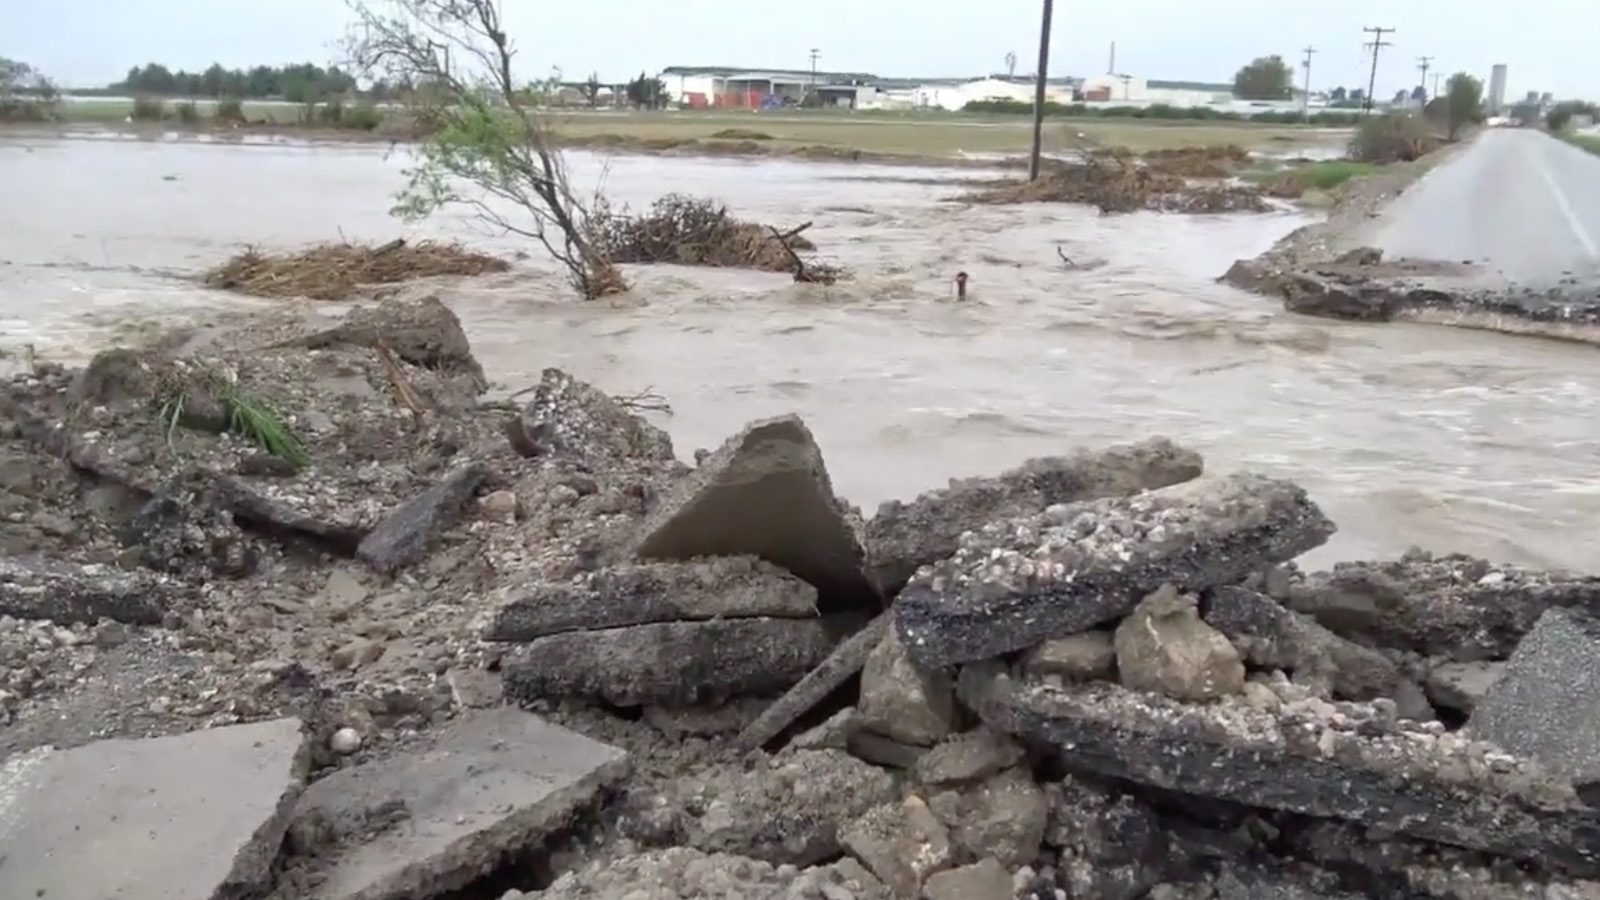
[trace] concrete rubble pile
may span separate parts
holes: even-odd
[[[1336,528],[1295,484],[1247,472],[1202,478],[1201,457],[1164,438],[1047,458],[882,507],[869,521],[835,496],[816,440],[797,416],[754,422],[689,468],[633,404],[550,368],[525,402],[493,400],[454,314],[433,299],[388,300],[329,322],[281,315],[169,341],[163,349],[105,351],[82,370],[39,365],[0,388],[0,896],[325,900],[768,898],[772,900],[1134,900],[1138,898],[1600,898],[1600,637],[1600,579],[1420,554],[1302,574],[1292,560],[1327,541]]]

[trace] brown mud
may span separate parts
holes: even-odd
[[[1593,896],[1600,888],[1600,812],[1587,799],[1600,767],[1588,730],[1600,700],[1549,674],[1600,667],[1600,579],[1420,553],[1302,573],[1292,560],[1326,542],[1336,527],[1297,484],[1244,472],[1205,475],[1201,455],[1163,437],[1043,458],[862,513],[836,498],[822,450],[796,415],[753,422],[689,466],[645,413],[653,400],[609,396],[561,370],[547,369],[526,402],[492,400],[455,314],[433,298],[364,305],[335,320],[278,309],[160,349],[108,349],[81,370],[40,364],[0,384],[0,718],[0,818],[15,819],[28,854],[7,871],[28,895],[89,896],[99,872],[133,873],[173,895],[353,900],[640,897],[817,900],[1253,897],[1507,899]],[[90,796],[68,774],[86,770],[102,787]],[[292,433],[298,454],[268,437]]]

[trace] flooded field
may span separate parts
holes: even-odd
[[[820,436],[838,489],[863,507],[1064,448],[1166,434],[1203,450],[1213,471],[1248,466],[1302,482],[1343,529],[1317,559],[1396,554],[1411,544],[1533,564],[1594,568],[1588,529],[1600,512],[1600,377],[1591,348],[1417,325],[1357,326],[1288,316],[1268,301],[1211,282],[1236,258],[1255,255],[1305,219],[1294,213],[1199,218],[1145,214],[1103,219],[1090,209],[1062,206],[966,207],[940,202],[960,189],[936,183],[940,173],[897,167],[883,170],[792,162],[572,157],[576,182],[588,186],[603,174],[613,201],[641,206],[667,191],[720,196],[740,215],[788,228],[809,220],[823,258],[851,267],[858,277],[837,287],[795,286],[783,275],[673,268],[635,269],[636,293],[630,302],[581,307],[536,252],[508,274],[434,286],[462,316],[483,363],[505,388],[520,389],[553,364],[615,391],[655,390],[673,403],[669,427],[684,457],[757,417],[798,410]],[[259,303],[198,288],[193,276],[247,244],[280,247],[343,237],[383,241],[407,232],[386,214],[404,162],[377,146],[231,146],[186,142],[25,139],[0,139],[0,207],[20,212],[0,223],[0,344],[10,351],[31,343],[46,357],[79,358],[126,331]],[[424,233],[459,237],[506,255],[524,249],[511,240],[473,233],[461,220],[434,224]],[[971,274],[972,301],[949,303],[955,271]],[[1056,248],[1073,260],[1104,265],[1069,270]]]

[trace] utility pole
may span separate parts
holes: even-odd
[[[1042,131],[1045,108],[1048,66],[1053,9],[1053,0],[1043,0],[1040,40],[1038,57],[1034,115],[1029,172],[1029,181],[1037,180],[1040,171],[1042,144]]]
[[[1432,96],[1435,97],[1439,96],[1439,83],[1441,78],[1440,74],[1437,73],[1433,75],[1432,88]]]
[[[1372,61],[1369,79],[1369,86],[1366,93],[1363,108],[1364,113],[1370,113],[1374,103],[1373,93],[1375,89],[1376,71],[1380,52],[1382,48],[1392,46],[1392,43],[1384,40],[1384,35],[1395,33],[1395,28],[1375,27],[1363,27],[1364,33],[1373,35],[1373,39],[1363,45],[1372,52]]]
[[[1430,67],[1434,57],[1430,56],[1422,56],[1418,58],[1418,66],[1420,73],[1419,85],[1423,87],[1425,94],[1427,93],[1427,78]],[[1423,104],[1425,104],[1429,98],[1425,95]]]
[[[1303,51],[1302,67],[1304,71],[1304,81],[1302,103],[1302,115],[1304,120],[1309,121],[1309,105],[1311,78],[1312,57],[1317,51],[1314,46],[1307,46]]]
[[[809,56],[811,73],[811,88],[814,93],[817,81],[817,63],[820,56],[820,50],[816,48],[812,48],[809,52]]]

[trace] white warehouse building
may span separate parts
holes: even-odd
[[[1149,80],[1135,76],[1107,74],[1092,76],[1084,79],[1081,90],[1084,101],[1095,104],[1135,106],[1167,105],[1177,107],[1198,107],[1229,103],[1233,101],[1232,85],[1198,82]]]

